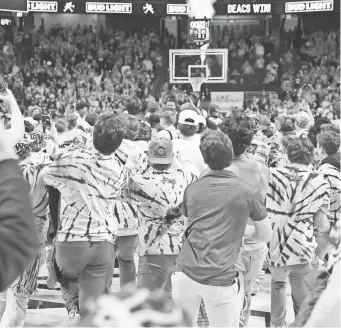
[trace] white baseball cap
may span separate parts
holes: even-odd
[[[181,112],[180,113],[178,123],[181,124],[189,125],[194,126],[198,126],[199,124],[198,114],[195,111],[191,110],[185,110]]]
[[[198,115],[198,122],[199,124],[202,123],[205,127],[207,125],[205,117],[204,117],[200,115]]]

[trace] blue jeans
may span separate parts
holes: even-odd
[[[145,288],[151,290],[155,290],[159,289],[164,290],[165,294],[171,297],[171,274],[174,267],[175,262],[177,255],[148,255],[144,256],[140,256],[138,269],[137,284],[138,288]]]
[[[131,283],[135,284],[136,276],[136,269],[134,260],[134,256],[138,245],[138,235],[131,235],[127,236],[117,236],[115,243],[115,252],[117,256],[119,264],[120,275],[119,273],[120,281],[120,285],[121,289],[124,285]]]
[[[286,302],[287,298],[286,291],[286,279],[289,273],[289,279],[291,287],[292,298],[294,307],[295,316],[297,315],[304,301],[309,294],[308,286],[306,282],[307,275],[312,271],[312,267],[310,263],[300,264],[288,266],[276,267],[269,266],[272,275],[271,288],[271,324],[276,327],[286,327]]]
[[[72,242],[56,242],[56,260],[62,274],[61,281],[61,289],[68,313],[75,307],[79,308],[81,316],[86,314],[86,303],[91,298],[97,298],[106,293],[109,275],[113,266],[114,256],[114,246],[109,242],[95,242],[76,241]]]
[[[268,250],[265,243],[245,243],[242,247],[239,255],[236,267],[237,267],[237,271],[241,274],[241,295],[244,295],[243,306],[240,315],[240,327],[246,327],[249,319],[250,313],[251,297],[251,293],[252,287],[259,275],[262,269],[266,256]]]

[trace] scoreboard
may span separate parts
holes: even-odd
[[[210,42],[210,20],[202,19],[189,19],[188,22],[188,41],[191,43],[206,43]]]

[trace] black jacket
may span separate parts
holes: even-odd
[[[29,187],[26,181],[24,180],[18,164],[16,160],[6,160],[0,162],[0,293],[4,290],[20,276],[26,268],[35,258],[38,253],[39,247],[39,242],[29,197]]]

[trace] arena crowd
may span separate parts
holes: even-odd
[[[300,49],[290,47],[283,53],[276,52],[273,38],[257,36],[257,31],[216,30],[211,47],[229,48],[231,58],[230,83],[241,84],[260,83],[281,85],[281,91],[275,94],[265,92],[245,102],[243,108],[231,108],[223,115],[216,103],[202,109],[199,97],[163,80],[165,65],[164,51],[175,46],[170,34],[162,40],[153,29],[131,34],[124,31],[109,32],[89,26],[75,28],[58,25],[47,32],[42,27],[28,34],[16,33],[13,43],[4,39],[4,33],[0,33],[2,48],[0,63],[8,89],[1,90],[0,187],[0,279],[1,293],[0,305],[1,327],[23,327],[29,300],[36,290],[39,271],[45,260],[49,271],[48,286],[53,289],[59,283],[66,308],[66,326],[191,326],[196,324],[200,306],[205,306],[208,321],[212,327],[244,327],[248,324],[252,297],[264,265],[271,272],[271,324],[275,327],[284,327],[291,323],[286,322],[286,281],[289,276],[295,315],[294,327],[337,325],[340,320],[338,309],[341,300],[335,295],[340,262],[340,75],[339,32],[313,33],[304,39]],[[119,262],[121,295],[110,296],[115,256]]]

